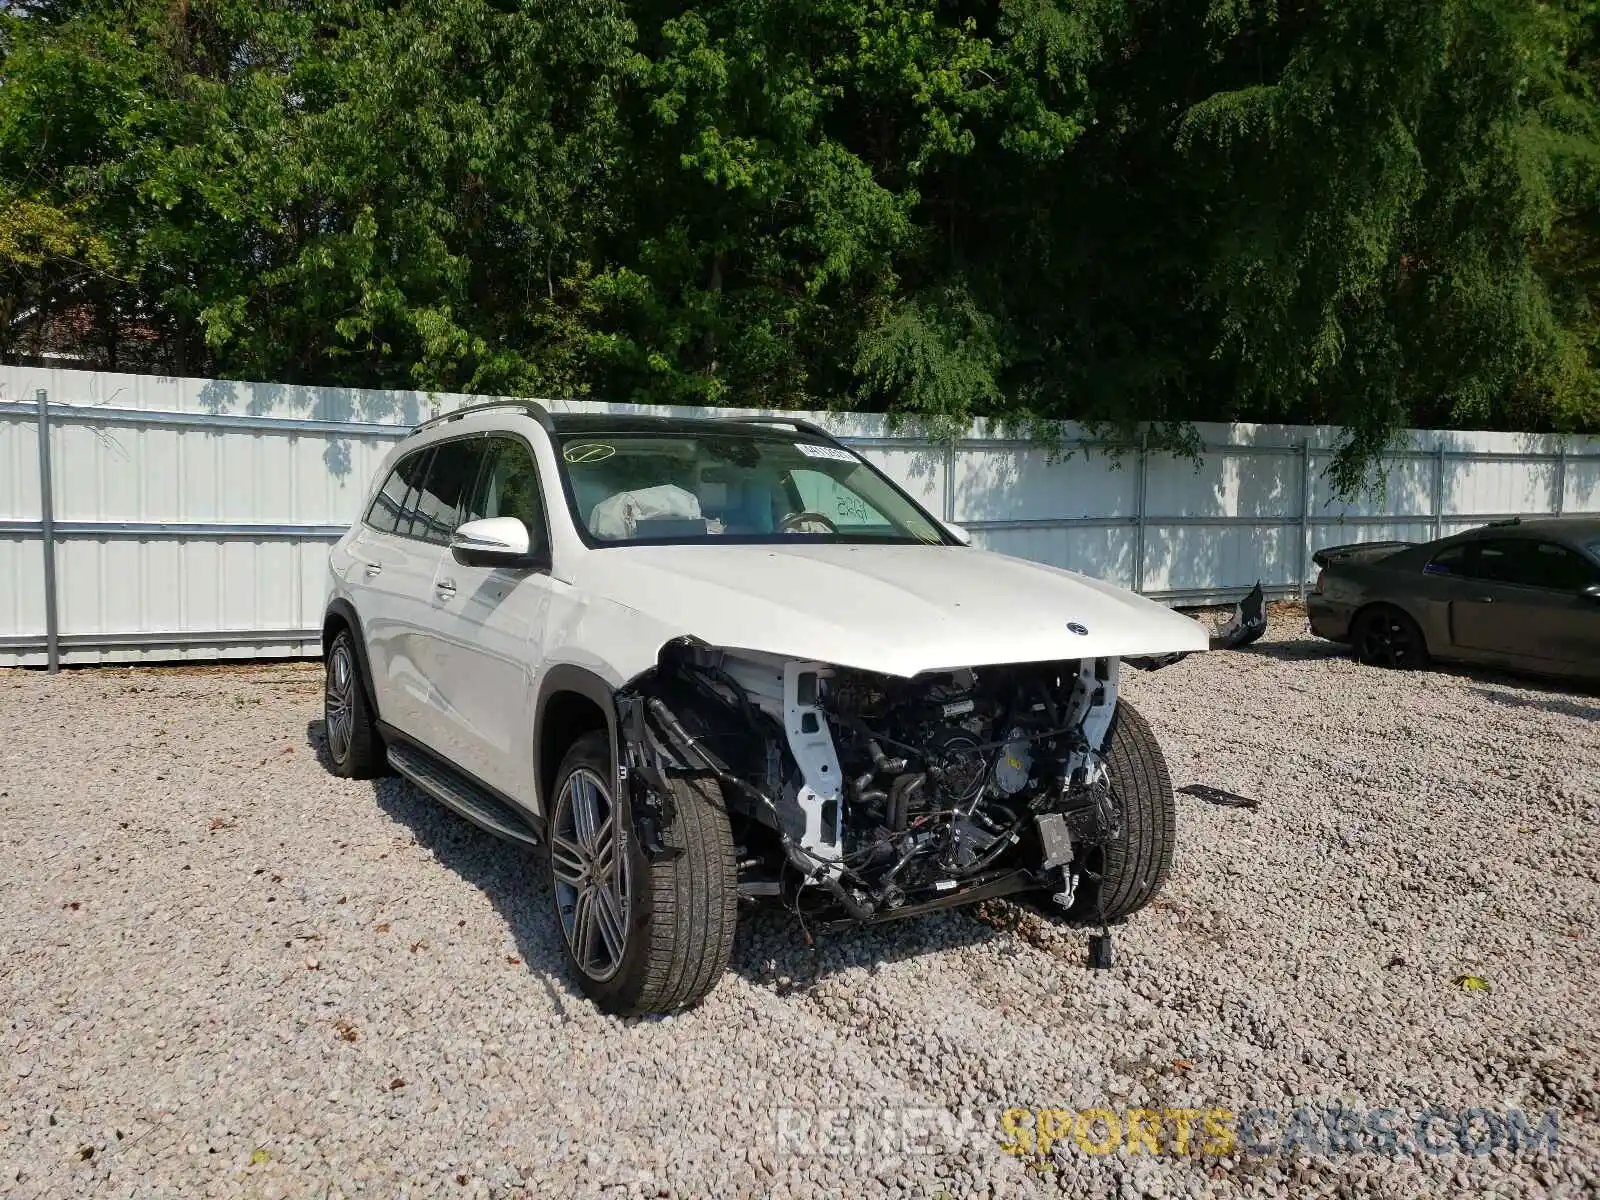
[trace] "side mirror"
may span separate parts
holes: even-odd
[[[1580,590],[1579,595],[1595,603],[1600,604],[1600,584],[1591,584]]]
[[[958,525],[948,522],[942,522],[945,529],[963,545],[967,546],[971,546],[971,534],[964,528]]]
[[[455,560],[464,565],[474,566],[528,568],[546,565],[546,557],[531,553],[529,531],[522,521],[513,517],[498,517],[469,521],[459,526],[451,537],[450,548]]]

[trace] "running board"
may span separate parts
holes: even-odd
[[[509,805],[417,749],[407,745],[390,743],[387,757],[396,772],[427,794],[479,827],[503,839],[527,846],[540,845],[540,839],[528,822]]]

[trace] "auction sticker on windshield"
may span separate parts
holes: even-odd
[[[605,461],[616,454],[615,448],[607,443],[578,443],[567,446],[564,451],[564,458],[569,464],[582,465]]]

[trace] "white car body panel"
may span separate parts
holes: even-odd
[[[548,571],[465,567],[444,547],[370,529],[359,520],[330,552],[329,600],[347,599],[360,616],[379,715],[389,723],[534,812],[541,811],[530,742],[543,679],[556,667],[579,667],[615,690],[655,667],[663,645],[685,636],[727,649],[908,677],[925,672],[1038,661],[1112,659],[1207,650],[1208,633],[1200,624],[1127,590],[1072,572],[963,546],[794,543],[588,546],[567,507],[553,440],[536,421],[515,409],[472,413],[399,442],[370,482],[362,514],[400,457],[432,442],[473,435],[513,434],[530,444],[541,478],[552,560]],[[453,594],[438,589],[446,578],[456,584]]]
[[[693,636],[713,646],[771,653],[904,677],[969,666],[1086,658],[1113,658],[1206,650],[1209,634],[1200,624],[1151,601],[1088,577],[1024,560],[962,547],[797,543],[792,546],[710,544],[619,547],[587,552],[576,565],[572,580],[577,591],[627,608],[623,614],[595,614],[607,634],[573,637],[602,652],[607,678],[620,683],[654,666],[659,647],[674,636]]]
[[[359,590],[373,684],[379,709],[391,724],[409,734],[420,737],[426,725],[429,682],[424,663],[425,650],[421,640],[427,636],[430,587],[442,549],[437,546],[363,528],[351,552],[357,559],[352,582]]]

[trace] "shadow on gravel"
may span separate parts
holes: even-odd
[[[565,1015],[570,1005],[589,1003],[569,978],[539,853],[506,843],[481,830],[395,775],[370,781],[379,808],[405,827],[441,864],[482,890],[505,920],[524,963],[543,984],[554,1006]],[[754,985],[783,996],[807,990],[833,973],[856,968],[872,971],[883,965],[941,954],[1003,936],[993,925],[978,919],[973,909],[959,909],[870,926],[809,927],[813,943],[807,946],[805,929],[792,911],[773,907],[742,907],[729,969]],[[322,719],[308,723],[306,737],[323,768],[332,771]]]
[[[883,966],[925,956],[934,956],[1001,937],[994,927],[977,919],[973,909],[958,909],[872,926],[809,927],[813,945],[806,945],[806,933],[796,915],[785,908],[742,909],[730,969],[755,986],[773,991],[780,996],[804,992],[836,972],[855,969],[871,972]]]
[[[410,830],[418,843],[443,865],[483,891],[508,925],[524,965],[541,981],[554,1006],[566,1017],[569,1006],[588,1002],[570,981],[559,940],[550,893],[533,851],[493,837],[427,796],[397,775],[370,780],[378,808]],[[308,723],[307,740],[325,769],[331,769],[322,719]]]
[[[1511,707],[1536,709],[1554,714],[1600,721],[1600,696],[1587,696],[1580,692],[1565,693],[1554,691],[1540,697],[1519,695],[1489,687],[1477,686],[1470,690],[1495,703]],[[1526,689],[1529,685],[1527,681],[1517,680],[1515,685]]]
[[[1320,640],[1298,639],[1278,642],[1259,642],[1253,645],[1229,652],[1244,655],[1266,657],[1288,662],[1313,661],[1350,656],[1350,648],[1342,644]]]

